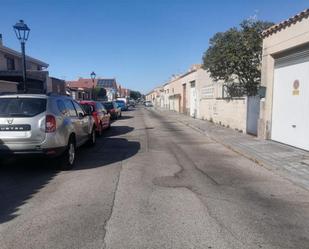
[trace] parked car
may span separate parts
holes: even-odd
[[[129,102],[129,106],[134,107],[135,107],[136,103],[136,101],[132,99],[130,99]]]
[[[94,101],[80,101],[80,103],[83,108],[87,114],[92,115],[95,121],[95,125],[97,134],[100,136],[102,135],[103,131],[104,130],[110,128],[111,124],[110,119],[110,115],[105,108],[100,102]]]
[[[129,106],[129,98],[127,97],[120,97],[115,100],[117,101],[124,101],[126,106]]]
[[[41,155],[51,157],[59,157],[61,162],[60,164],[62,169],[67,170],[72,168],[75,162],[76,154],[76,149],[87,142],[90,145],[94,145],[96,141],[95,130],[95,125],[92,116],[87,115],[79,104],[70,97],[33,94],[14,94],[10,95],[0,95],[0,154],[2,158],[12,155]]]
[[[144,105],[146,106],[144,107],[153,107],[153,105],[151,101],[145,101]]]
[[[119,116],[120,118],[122,114],[121,112],[121,108],[118,107],[116,103],[112,101],[107,101],[109,102],[104,102],[102,103],[109,114],[110,114],[112,120],[113,119],[118,119]]]
[[[127,111],[128,110],[128,106],[126,104],[123,100],[116,100],[115,102],[117,105],[117,107],[121,108],[121,111]]]

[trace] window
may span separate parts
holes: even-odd
[[[64,102],[61,100],[57,100],[57,104],[59,111],[63,114],[65,114],[67,112],[66,109]]]
[[[7,57],[6,59],[7,61],[7,70],[15,70],[15,62],[14,58]]]
[[[115,108],[115,103],[111,102],[105,102],[104,105],[105,108],[109,110]]]
[[[89,104],[81,104],[82,109],[83,107],[84,112],[86,112],[88,114],[92,114],[92,113],[94,110],[93,106]]]
[[[106,111],[104,106],[100,103],[96,103],[96,107],[97,111],[101,111],[102,112]]]
[[[73,103],[79,117],[80,114],[85,115],[85,113],[81,106],[76,102],[74,100]]]
[[[67,110],[69,116],[72,117],[76,117],[77,115],[76,111],[72,102],[73,101],[67,100],[65,100],[64,103]]]
[[[33,117],[45,111],[46,111],[46,99],[32,98],[1,98],[0,101],[0,117]]]

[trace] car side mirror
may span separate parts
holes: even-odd
[[[80,112],[78,115],[79,118],[81,119],[85,117],[85,114]]]

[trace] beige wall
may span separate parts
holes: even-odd
[[[246,132],[247,108],[247,102],[246,98],[242,98],[238,99],[233,99],[229,100],[225,99],[202,99],[200,105],[202,107],[200,111],[200,118],[208,120],[213,122],[219,124],[241,131],[245,133]]]
[[[280,56],[280,53],[285,52],[290,49],[309,43],[309,18],[305,18],[298,22],[297,22],[263,39],[263,47],[262,70],[262,86],[266,87],[266,98],[261,100],[261,107],[259,123],[258,134],[259,137],[269,139],[271,138],[271,127],[272,105],[273,88],[274,66],[275,61],[274,57]]]
[[[197,71],[197,87],[199,100],[197,118],[204,119],[235,129],[246,132],[247,108],[247,102],[246,98],[230,99],[224,99],[222,95],[222,90],[223,82],[216,82],[211,78],[209,73],[201,69]]]
[[[13,82],[1,81],[0,79],[0,92],[17,92],[17,85],[18,83]]]
[[[211,78],[208,72],[201,68],[197,68],[195,67],[193,71],[187,73],[180,76],[173,76],[170,81],[161,88],[160,98],[162,98],[162,107],[173,111],[189,113],[191,101],[190,94],[191,83],[195,81],[195,85],[197,94],[197,109],[196,118],[208,120],[231,128],[246,132],[247,108],[247,99],[243,98],[228,100],[222,98],[222,88],[223,82],[214,82]],[[148,94],[146,98],[152,101],[152,97],[156,92],[156,88],[154,91]],[[186,85],[185,100],[184,99],[183,85]],[[157,97],[156,105],[157,107],[159,102]],[[186,107],[184,112],[184,102]]]

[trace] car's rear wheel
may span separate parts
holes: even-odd
[[[65,152],[61,157],[61,165],[60,165],[62,170],[68,170],[72,169],[75,163],[76,157],[76,149],[75,140],[72,138],[70,138],[67,148]]]

